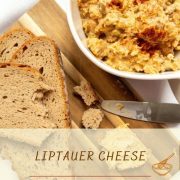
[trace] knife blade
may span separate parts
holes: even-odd
[[[126,101],[108,100],[104,100],[101,104],[101,106],[105,111],[124,117],[136,120],[151,122],[162,123],[180,123],[180,105],[178,104],[158,103],[146,102]]]

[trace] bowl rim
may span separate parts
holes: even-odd
[[[108,65],[104,63],[98,59],[85,47],[80,38],[77,32],[73,21],[72,4],[72,0],[68,0],[67,17],[68,23],[73,37],[76,43],[85,56],[92,62],[97,66],[103,70],[113,75],[120,77],[129,79],[144,80],[161,80],[176,79],[180,79],[180,71],[173,71],[156,74],[149,74],[141,73],[129,72],[117,70]]]

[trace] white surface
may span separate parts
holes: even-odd
[[[19,180],[18,176],[17,175],[12,169],[12,164],[9,162],[11,161],[3,160],[0,158],[0,179],[3,180]]]
[[[141,95],[141,97],[147,101],[151,101],[165,103],[172,103],[177,104],[178,102],[173,93],[169,84],[167,80],[155,81],[151,81],[133,80],[128,80],[128,81],[131,85],[131,86],[135,88],[136,92]]]
[[[1,2],[0,9],[0,33],[1,33],[7,29],[12,23],[13,22],[14,22],[29,9],[33,6],[39,1],[37,0],[4,0],[6,1]]]
[[[179,103],[180,103],[180,80],[169,80],[170,85],[174,93],[174,94],[176,97]]]

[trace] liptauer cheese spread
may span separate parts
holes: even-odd
[[[167,71],[173,71],[180,70],[180,59],[175,58],[175,54],[180,48],[180,0],[78,0],[79,7],[84,31],[87,37],[87,44],[92,53],[99,59],[114,68],[122,71],[147,73],[150,74],[154,74]]]

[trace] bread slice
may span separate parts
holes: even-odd
[[[48,116],[48,110],[42,102],[46,95],[52,91],[52,88],[44,83],[40,74],[35,70],[29,67],[22,65],[16,65],[5,63],[0,65],[0,118],[1,122],[0,124],[0,128],[52,128],[56,126],[51,122]]]
[[[81,80],[80,86],[78,86],[74,87],[74,91],[76,95],[77,94],[81,96],[84,102],[87,106],[90,106],[94,104],[99,101],[98,97],[94,91],[91,85],[88,81],[84,80],[82,82]]]
[[[103,119],[104,116],[103,112],[99,109],[91,108],[87,110],[86,110],[83,115],[82,119],[82,123],[85,128],[95,129],[99,128],[100,124]]]
[[[50,116],[52,118],[59,128],[67,128],[70,126],[69,119],[69,107],[67,101],[68,100],[67,96],[64,73],[62,67],[60,63],[61,58],[57,47],[53,41],[46,37],[36,37],[31,40],[23,45],[14,55],[13,58],[13,62],[18,63],[29,65],[39,70],[39,71],[42,75],[46,81],[47,84],[55,89],[44,101],[49,110]]]
[[[20,29],[13,30],[9,32],[4,34],[0,39],[0,63],[4,63],[9,61],[12,57],[12,56],[17,50],[20,47],[28,40],[29,40],[35,36],[29,31],[25,29],[22,28]]]

